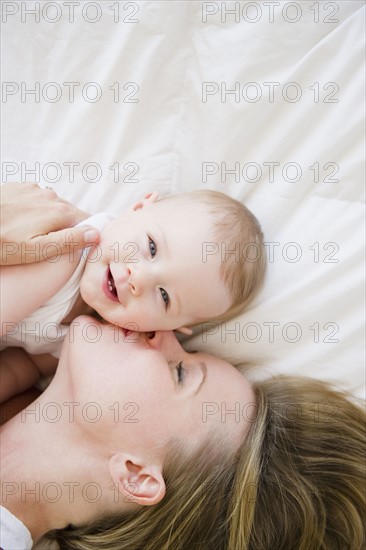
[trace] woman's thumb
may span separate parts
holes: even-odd
[[[54,257],[61,254],[69,253],[75,250],[100,243],[100,233],[95,227],[84,225],[75,227],[69,228],[49,233],[47,235],[35,237],[32,241],[39,244],[42,251],[42,259],[46,259]]]

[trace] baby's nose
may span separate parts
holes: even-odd
[[[132,269],[128,268],[127,270],[129,274],[128,282],[131,293],[135,296],[140,296],[144,291],[147,285],[147,275],[140,266],[138,269]]]

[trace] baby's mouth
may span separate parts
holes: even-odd
[[[107,279],[107,283],[108,289],[112,296],[117,300],[118,300],[118,296],[117,291],[112,273],[111,272],[110,267],[108,268]]]
[[[111,272],[109,268],[108,275],[108,285],[109,289],[113,295],[117,296],[116,289],[113,277]]]

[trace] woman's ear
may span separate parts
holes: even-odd
[[[154,505],[161,501],[165,494],[166,488],[161,466],[153,464],[143,464],[143,461],[124,453],[116,453],[109,459],[109,469],[114,485],[124,497],[124,502],[133,504],[148,505]]]
[[[156,192],[153,192],[146,194],[142,200],[138,202],[133,206],[132,210],[135,211],[152,204],[157,201],[158,197],[158,193]]]

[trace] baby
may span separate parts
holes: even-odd
[[[177,330],[190,334],[189,327],[203,321],[229,318],[245,308],[261,287],[266,266],[262,232],[256,217],[241,203],[219,192],[204,190],[158,198],[157,193],[151,193],[117,218],[108,214],[98,214],[82,222],[98,226],[101,231],[101,240],[99,245],[74,254],[35,264],[3,267],[1,288],[2,310],[6,312],[1,324],[2,348],[13,346],[24,348],[32,357],[35,369],[23,368],[19,350],[9,349],[3,353],[0,398],[1,402],[32,386],[42,376],[54,373],[63,340],[68,333],[68,326],[78,314],[96,312],[107,321],[124,329],[136,331]]]

